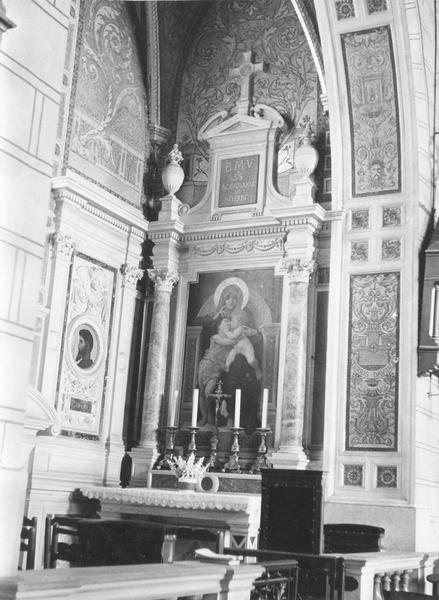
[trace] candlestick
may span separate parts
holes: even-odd
[[[198,408],[199,390],[194,388],[193,393],[192,416],[191,427],[197,427]]]
[[[170,469],[170,464],[174,458],[175,438],[176,433],[179,428],[172,426],[166,427],[167,433],[167,440],[165,453],[164,457],[160,460],[155,468],[160,469]]]
[[[267,426],[267,417],[268,397],[268,389],[264,388],[263,395],[262,409],[261,424],[261,428],[266,428]]]
[[[257,452],[257,456],[255,462],[251,468],[251,472],[259,473],[262,468],[272,468],[272,464],[267,460],[267,454],[266,437],[270,429],[261,427],[262,428],[257,428],[261,438],[259,447]]]
[[[241,391],[240,389],[236,389],[235,394],[235,405],[234,424],[234,428],[239,428],[240,424],[240,420],[241,398]]]
[[[190,442],[188,448],[188,452],[187,456],[189,457],[191,454],[196,455],[196,449],[197,451],[196,442],[196,433],[200,428],[196,426],[191,426],[189,429],[191,433],[191,437]]]
[[[169,413],[168,426],[172,428],[175,424],[176,408],[177,406],[179,393],[177,389],[176,391],[175,389],[173,401],[172,399],[171,402]]]
[[[229,458],[229,461],[224,464],[223,472],[230,471],[240,473],[241,471],[239,463],[239,453],[240,449],[239,444],[239,434],[242,428],[238,427],[231,428],[233,437],[233,442],[231,448],[231,454]]]

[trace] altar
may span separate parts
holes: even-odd
[[[155,517],[162,517],[174,524],[179,521],[190,521],[197,527],[209,526],[212,522],[224,527],[224,545],[236,548],[257,549],[261,501],[260,494],[216,493],[182,490],[147,488],[128,488],[93,486],[81,487],[81,492],[86,498],[98,500],[101,504],[100,517],[105,518],[131,518],[135,515],[140,518]]]

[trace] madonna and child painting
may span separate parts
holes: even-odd
[[[270,269],[252,271],[236,271],[225,273],[206,273],[200,275],[198,283],[190,285],[188,317],[188,343],[191,335],[194,344],[187,343],[185,370],[189,368],[190,361],[194,361],[193,385],[199,388],[199,401],[198,426],[208,429],[218,426],[230,426],[234,421],[235,390],[241,389],[241,404],[240,425],[250,434],[258,425],[258,410],[263,387],[267,387],[267,354],[273,355],[274,348],[267,348],[275,343],[271,336],[267,337],[267,331],[272,332],[274,323],[279,321],[281,293],[280,283]],[[218,383],[220,383],[222,395],[218,400]]]

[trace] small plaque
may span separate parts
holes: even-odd
[[[244,156],[234,158],[224,159],[221,162],[218,208],[237,206],[255,204],[257,203],[257,196],[259,165],[259,154],[254,155]]]

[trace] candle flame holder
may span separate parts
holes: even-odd
[[[163,458],[160,460],[155,468],[160,469],[170,469],[169,462],[173,462],[172,461],[174,457],[175,441],[175,437],[178,427],[172,426],[166,426],[166,436],[167,440],[165,453]]]
[[[195,458],[197,448],[196,445],[196,434],[200,427],[195,426],[191,426],[189,427],[191,438],[188,447],[188,452],[187,456],[189,457],[192,453],[193,454]]]
[[[239,444],[239,435],[243,428],[239,427],[232,427],[231,429],[233,437],[233,440],[231,448],[231,454],[228,461],[224,465],[223,472],[227,472],[225,471],[240,473],[241,469],[239,463],[239,453],[240,449]]]
[[[271,431],[270,428],[265,428],[261,427],[256,429],[260,435],[260,442],[257,453],[257,456],[254,463],[251,468],[251,472],[255,473],[259,473],[262,468],[272,468],[272,464],[268,461],[267,456],[266,435]]]

